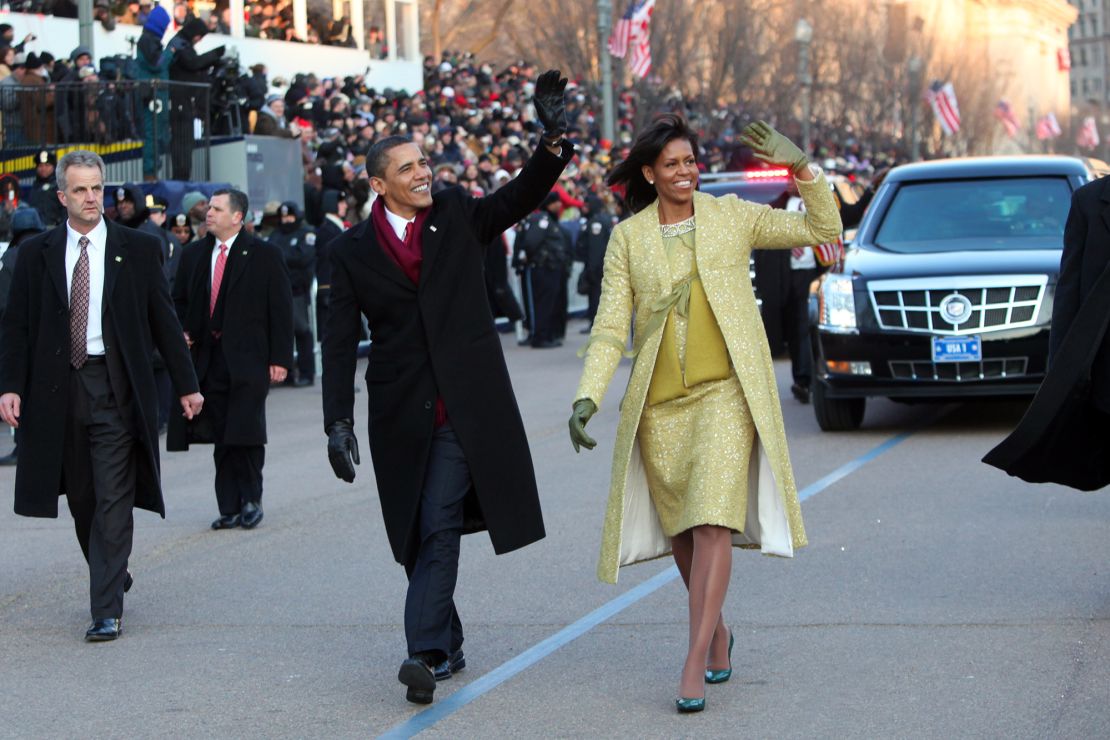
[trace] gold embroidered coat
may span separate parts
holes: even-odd
[[[825,177],[819,174],[814,180],[797,182],[807,210],[803,213],[781,211],[729,195],[718,198],[695,192],[694,205],[697,222],[696,260],[703,287],[726,342],[728,352],[750,408],[758,436],[749,466],[748,505],[744,533],[733,534],[734,545],[760,547],[763,553],[789,557],[807,543],[790,462],[773,365],[749,275],[749,259],[752,248],[788,248],[834,241],[841,233],[840,215]],[[575,399],[590,398],[600,409],[605,392],[622,356],[631,323],[635,347],[639,348],[620,410],[598,572],[600,580],[616,584],[619,567],[669,554],[671,541],[664,534],[651,501],[636,435],[663,332],[640,337],[651,316],[651,306],[672,291],[671,276],[660,232],[657,201],[614,228],[606,253],[601,298],[586,354],[585,365]]]

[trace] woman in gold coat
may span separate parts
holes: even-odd
[[[689,592],[690,634],[676,705],[680,713],[704,710],[705,683],[721,683],[731,676],[732,635],[721,614],[731,572],[731,546],[761,547],[762,553],[789,557],[806,542],[786,440],[774,370],[749,275],[749,258],[752,248],[786,248],[830,242],[840,235],[841,221],[827,182],[799,148],[763,122],[750,125],[740,137],[761,160],[791,168],[807,210],[803,213],[785,212],[727,195],[719,198],[697,192],[696,136],[679,115],[666,114],[641,131],[627,157],[610,175],[609,184],[626,186],[626,202],[636,214],[614,228],[606,255],[600,305],[585,353],[585,364],[569,426],[574,448],[595,446],[583,427],[600,405],[622,356],[636,357],[620,411],[598,573],[601,580],[616,583],[618,567],[672,554]],[[633,328],[632,352],[625,351],[629,327]]]

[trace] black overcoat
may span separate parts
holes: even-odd
[[[21,395],[20,447],[15,489],[15,513],[27,516],[57,517],[57,497],[65,493],[62,477],[63,446],[69,406],[69,319],[67,281],[65,272],[66,228],[64,224],[20,244],[9,300],[0,329],[0,391]],[[152,236],[107,221],[103,317],[104,338],[110,383],[132,435],[138,442],[135,506],[166,515],[160,484],[158,444],[158,404],[152,362],[155,349],[164,358],[178,396],[198,392],[198,385],[161,265],[161,244]]]
[[[293,314],[290,281],[281,251],[275,246],[244,231],[236,237],[229,254],[225,283],[221,343],[231,381],[223,442],[229,445],[258,445],[267,443],[265,406],[270,384],[268,368],[272,365],[291,368],[293,364]],[[210,234],[184,247],[174,286],[174,301],[181,324],[194,340],[192,349],[197,375],[203,379],[214,346],[208,316],[211,291],[211,256],[216,239]],[[167,449],[174,452],[189,449],[185,424],[172,418],[167,434]]]
[[[1050,365],[1044,381],[1017,428],[982,460],[1028,482],[1053,482],[1084,490],[1094,490],[1110,484],[1110,436],[1106,432],[1110,417],[1110,345],[1106,330],[1110,324],[1110,177],[1089,183],[1075,191],[1065,230],[1061,269],[1054,297],[1050,344]]]
[[[560,157],[541,147],[517,178],[491,195],[477,200],[455,187],[437,193],[422,230],[423,260],[418,286],[414,286],[377,241],[371,221],[363,221],[329,244],[332,265],[330,314],[324,335],[322,380],[325,428],[336,420],[353,418],[356,352],[361,333],[360,313],[366,316],[373,340],[367,371],[370,449],[387,533],[396,561],[405,563],[417,545],[414,534],[426,462],[433,435],[435,400],[441,396],[468,463],[482,522],[468,530],[487,528],[495,551],[500,554],[534,543],[545,535],[532,461],[523,425],[487,299],[483,270],[485,245],[531,212],[552,188],[574,149],[566,144]]]

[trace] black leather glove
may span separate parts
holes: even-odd
[[[351,420],[343,419],[335,422],[328,427],[328,453],[329,461],[336,476],[349,483],[353,482],[355,475],[355,470],[354,466],[360,464],[357,439],[353,431],[353,424]]]
[[[556,140],[564,134],[568,128],[564,92],[568,80],[562,76],[560,70],[549,70],[541,74],[537,80],[532,101],[538,118],[544,129],[543,138],[547,140]]]
[[[570,437],[576,454],[581,446],[591,450],[596,446],[596,441],[586,434],[585,425],[597,410],[596,404],[588,398],[576,400],[569,422]]]

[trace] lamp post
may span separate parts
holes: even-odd
[[[919,160],[920,135],[919,130],[919,119],[921,103],[920,98],[920,91],[924,61],[916,55],[910,57],[907,61],[908,92],[910,113],[910,162]]]
[[[608,49],[608,40],[611,30],[611,23],[612,7],[611,0],[598,0],[597,6],[598,10],[599,60],[601,71],[602,100],[603,104],[603,120],[602,135],[611,142],[615,142],[614,108],[611,58]]]
[[[802,90],[802,130],[803,150],[808,157],[811,147],[811,102],[812,80],[809,71],[809,49],[813,35],[813,26],[804,18],[799,18],[795,26],[794,38],[799,45],[798,70],[798,80]]]

